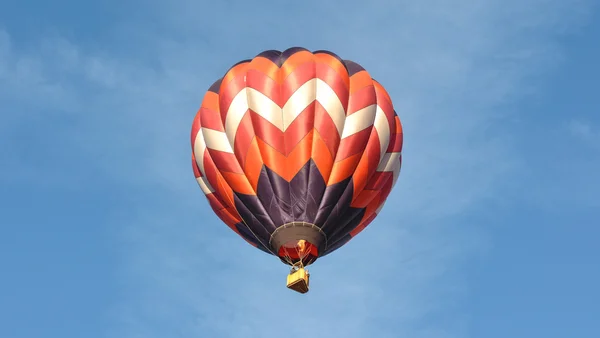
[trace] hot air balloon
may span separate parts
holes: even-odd
[[[312,51],[296,47],[283,51],[267,50],[250,60],[241,61],[232,67],[209,88],[193,121],[191,136],[193,170],[197,181],[216,215],[229,227],[251,245],[278,258],[292,267],[287,279],[287,287],[301,293],[308,292],[309,276],[306,267],[341,247],[367,227],[381,210],[400,173],[403,136],[401,124],[388,93],[370,74],[357,63],[342,59],[330,51]]]

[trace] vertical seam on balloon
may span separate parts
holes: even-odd
[[[327,151],[331,156],[332,161],[329,175],[326,179],[321,172],[320,173],[323,179],[324,188],[319,197],[315,196],[314,197],[318,203],[313,219],[310,221],[313,223],[315,222],[319,211],[322,205],[324,195],[327,190],[329,180],[331,176],[331,170],[335,163],[335,159],[337,155],[337,151],[339,148],[339,143],[338,146],[334,148],[335,153],[332,153],[327,146]],[[320,138],[322,143],[323,141],[320,134],[316,128],[315,123],[317,110],[316,109],[316,101],[315,104],[315,109],[313,121],[313,143],[311,146],[311,158],[312,158],[314,142]],[[325,118],[331,118],[329,114],[325,109],[325,107],[321,105],[323,108],[321,113],[327,116]],[[320,79],[317,64],[315,61],[315,74],[317,79]],[[349,102],[349,94],[345,104],[346,108],[344,113],[346,114]],[[316,161],[313,161],[317,167],[317,170],[319,170]],[[308,184],[310,185],[311,181],[309,176]],[[319,81],[317,81],[317,86],[319,86]],[[330,85],[326,81],[325,84]],[[319,88],[317,87],[316,89],[318,92]],[[339,136],[341,141],[341,133]],[[338,74],[339,77],[343,75]],[[340,101],[343,106],[344,103]],[[338,78],[336,81],[340,81]],[[315,95],[315,101],[316,99],[316,93]]]
[[[290,164],[289,155],[292,154],[287,152],[287,143],[288,145],[286,134],[287,129],[285,119],[284,108],[287,102],[292,98],[294,93],[292,93],[289,98],[287,98],[286,102],[281,101],[282,107],[280,107],[282,125],[284,130],[282,134],[283,140],[283,149],[285,154],[284,173],[287,174],[289,169]],[[289,209],[290,213],[289,217],[291,217],[293,222],[295,217],[294,213],[294,209],[292,197],[291,181],[288,181],[284,178],[288,186],[287,193],[288,191],[289,204],[290,202]],[[281,99],[284,84],[288,77],[292,74],[294,70],[292,70],[287,76],[286,78],[282,79],[281,83],[279,86],[279,96]],[[277,72],[281,72],[281,66]],[[286,62],[282,62],[282,66]],[[297,87],[296,91],[299,89]],[[290,180],[294,178],[292,177]]]
[[[205,152],[206,159],[212,162],[213,165],[215,166],[217,178],[216,183],[221,185],[226,184],[232,190],[232,194],[236,193],[235,192],[229,183],[225,179],[216,165],[208,149]],[[239,210],[237,210],[241,220],[246,226],[254,237],[257,242],[264,246],[261,242],[259,237],[251,230],[244,220]],[[221,198],[226,199],[233,207],[237,209],[235,204],[235,200],[229,200],[228,196],[221,196]],[[200,127],[199,133],[204,137],[204,129]],[[248,209],[245,205],[246,209]]]
[[[311,179],[315,177],[312,174],[312,167],[311,162],[316,168],[316,170],[319,170],[317,164],[313,158],[314,144],[316,140],[318,134],[316,129],[315,124],[317,109],[316,102],[319,83],[318,79],[315,84],[315,91],[313,92],[312,103],[312,120],[310,124],[312,135],[312,141],[310,144],[310,153],[307,170],[308,170],[307,178],[306,182],[305,195],[306,204],[303,211],[304,217],[306,219],[310,222],[314,224],[314,218],[316,218],[316,211],[313,218],[309,219],[307,217],[309,198],[315,199],[314,198],[311,193]],[[319,79],[318,67],[317,58],[315,54],[311,52],[313,56],[313,63],[315,78]]]
[[[336,224],[336,229],[330,234],[329,234],[332,240],[341,233],[347,231],[346,226],[356,220],[356,216],[341,224]],[[360,191],[354,191],[352,195],[357,196],[364,190],[370,180],[377,171],[377,168],[368,174],[370,175],[366,179],[367,184],[366,183]],[[378,92],[377,87],[374,85],[374,89],[376,97],[377,106],[380,111],[381,109],[379,104],[380,100],[386,99],[382,95],[383,93]],[[366,144],[367,145],[371,142],[374,135],[379,135],[378,131],[375,126],[375,121],[370,134],[369,139]],[[342,195],[351,187],[356,190],[356,187],[353,183],[354,172],[350,177],[348,185],[346,186]],[[353,197],[348,205],[343,207],[343,212],[345,212],[351,208],[352,202],[356,199]],[[379,154],[380,158],[377,164],[379,166],[384,159],[386,152]],[[361,158],[358,163],[360,163],[366,155],[366,150],[361,154]],[[387,117],[385,116],[385,112],[381,111],[385,119],[386,123],[388,123]],[[394,118],[392,127],[395,129],[396,122]],[[396,134],[391,134],[392,130],[390,128],[390,138],[394,135],[396,138]],[[388,140],[388,146],[391,142],[391,139]],[[380,138],[378,142],[384,142]],[[337,202],[334,208],[340,204]],[[377,120],[377,110],[375,118]],[[371,79],[373,83],[376,81]],[[351,228],[348,233],[353,230]],[[383,148],[387,150],[387,147]],[[332,245],[336,242],[335,240]]]
[[[268,211],[267,206],[264,205],[258,193],[259,182],[257,180],[257,186],[254,192],[255,192],[258,203],[263,209],[275,227],[279,226],[273,219],[272,215]],[[252,114],[249,107],[247,113],[250,120],[250,125],[253,130],[254,136],[252,140],[260,140],[256,133],[254,123],[251,114]],[[262,165],[260,170],[266,170],[266,166],[262,152],[257,142],[258,153],[261,158]],[[275,193],[272,182],[268,174],[265,175],[268,182],[269,187],[274,197]],[[247,83],[245,83],[246,97],[247,102],[250,98],[251,93],[247,88]],[[247,82],[248,71],[247,69],[245,76]],[[245,169],[245,163],[240,163]],[[267,230],[270,235],[273,232]],[[261,221],[261,225],[266,228]],[[246,155],[246,161],[249,159]],[[259,179],[261,174],[259,173]],[[253,61],[251,59],[250,63]],[[276,254],[273,255],[277,256]]]
[[[222,174],[218,167],[214,161],[207,148],[205,152],[209,160],[213,162],[213,164],[217,170],[216,171],[217,175],[221,178],[221,183],[217,178],[217,183],[226,184],[232,192],[232,195],[234,195],[229,202],[231,203],[234,208],[237,208],[235,202],[235,191],[231,185],[227,181]],[[241,212],[237,210],[238,213],[242,222],[250,232],[255,239],[256,239],[257,243],[261,245],[272,254],[275,255],[270,249],[269,247],[265,245],[258,235],[253,231],[247,223],[242,216]],[[246,210],[249,214],[253,214],[245,203],[239,198],[240,203]],[[270,231],[266,228],[264,224],[257,219],[267,234],[270,234]],[[199,132],[201,133],[204,139],[204,128],[200,128]],[[226,130],[223,123],[223,119],[220,120],[222,124],[223,130]],[[221,108],[218,104],[219,114],[221,113]],[[234,150],[233,145],[232,146],[228,139],[227,141]],[[216,94],[220,96],[220,88],[218,93]],[[228,196],[223,196],[223,198],[228,198]],[[265,214],[269,214],[265,212]],[[234,154],[235,157],[235,151]],[[237,155],[236,158],[237,161]],[[238,162],[239,165],[239,159]]]
[[[368,146],[373,136],[373,133],[377,133],[373,124],[369,137],[369,138],[365,144],[365,148],[362,151],[361,156],[355,168],[359,165],[365,155],[367,146]],[[353,174],[344,180],[348,180],[348,182],[339,196],[343,196],[349,188],[354,186],[352,178],[353,178]],[[374,86],[373,89],[375,95],[377,101],[377,92]],[[350,101],[351,95],[348,95],[348,100],[347,111]],[[338,201],[334,206],[332,210],[334,210],[339,205]],[[338,150],[341,145],[342,140],[340,134],[340,143],[338,146]],[[326,228],[327,224],[323,224],[322,229]],[[351,201],[345,209],[344,210],[348,209],[351,203]],[[349,85],[349,91],[353,88]],[[375,120],[376,118],[377,111],[375,111]],[[335,164],[337,157],[334,160],[334,164]],[[336,228],[337,226],[340,224],[336,224]],[[344,122],[345,127],[345,121]],[[328,184],[329,187],[329,181]],[[367,70],[362,70],[365,71]]]
[[[332,154],[332,162],[331,166],[332,166],[329,176],[325,184],[325,188],[321,196],[317,210],[317,213],[315,217],[315,223],[320,211],[323,207],[324,197],[327,190],[330,187],[329,182],[331,179],[333,172],[333,168],[335,165],[338,152],[342,140],[341,139],[342,134],[340,132],[339,136],[340,140],[334,150],[334,154]],[[346,76],[348,76],[348,91],[350,91],[350,75],[346,65],[344,61],[340,59],[340,61],[344,66],[346,70]],[[350,95],[346,96],[345,109],[345,114],[347,114],[350,100]],[[326,217],[323,226],[328,218]],[[345,118],[344,120],[344,127],[345,125]],[[330,114],[327,112],[328,116]],[[343,127],[342,132],[343,134]],[[324,108],[325,111],[325,107]]]
[[[311,60],[315,76],[315,85],[314,89],[311,93],[311,103],[306,108],[312,109],[312,121],[306,121],[310,128],[309,133],[312,133],[312,142],[309,142],[310,149],[307,151],[310,155],[307,162],[303,164],[302,168],[308,163],[309,165],[306,183],[306,194],[302,198],[307,198],[309,193],[310,173],[310,164],[312,157],[312,152],[314,140],[314,123],[315,107],[319,82],[316,70],[317,66],[316,62],[316,58],[312,52],[311,53],[312,58]],[[295,177],[293,175],[288,183],[289,188],[288,189],[290,197],[292,218],[296,221],[296,216],[294,212],[294,202],[292,198],[292,187],[291,182]],[[287,154],[288,144],[288,134],[284,132],[284,148]],[[290,126],[296,119],[300,118],[301,113],[286,124],[284,120],[284,125]],[[303,214],[306,215],[306,204],[303,210]],[[303,87],[303,83],[296,91]],[[282,109],[282,117],[286,117],[285,116]],[[300,141],[301,143],[304,139],[304,136]],[[288,159],[287,164],[291,163]],[[307,83],[314,79],[310,79]],[[293,146],[297,146],[299,143]],[[292,93],[291,98],[294,94]],[[290,151],[289,156],[292,152]]]
[[[335,228],[337,229],[331,233],[330,236],[333,240],[332,245],[333,245],[339,241],[339,238],[336,242],[335,237],[344,232],[350,233],[354,229],[345,229],[348,224],[352,224],[359,216],[357,215],[346,222],[342,224],[344,225],[338,224],[340,226]],[[357,197],[363,191],[364,191],[370,180],[377,171],[377,167],[373,172],[371,172],[366,180],[366,183],[361,191],[356,191],[354,192]],[[379,163],[376,165],[380,166],[386,158],[387,151],[379,156],[381,156]],[[387,158],[386,167],[389,162],[399,159],[391,157]],[[351,209],[351,204],[357,199],[353,198],[348,205],[345,210]],[[387,183],[391,178],[393,181],[393,175],[385,180],[381,184],[382,186]],[[389,137],[398,137],[399,134],[393,134]],[[394,118],[393,126],[395,130],[396,122]],[[374,127],[371,133],[377,133]],[[368,201],[370,202],[377,195],[375,195]],[[388,144],[392,142],[391,138]],[[378,100],[381,98],[377,95]],[[395,117],[397,115],[394,113]],[[364,217],[364,215],[359,217]]]

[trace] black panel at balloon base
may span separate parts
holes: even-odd
[[[304,268],[300,268],[292,271],[287,277],[287,287],[290,289],[303,294],[309,292],[309,273]]]

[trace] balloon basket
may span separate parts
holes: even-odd
[[[309,292],[309,273],[303,268],[296,268],[298,269],[293,269],[287,277],[287,287],[290,289],[303,294]]]

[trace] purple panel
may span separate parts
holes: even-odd
[[[337,59],[345,66],[345,61],[340,57],[336,54],[330,51],[326,50],[318,50],[313,52],[315,54],[327,54],[336,58]]]
[[[310,160],[307,167],[308,174],[308,178],[305,190],[304,205],[304,214],[297,216],[302,220],[314,224],[315,224],[319,207],[325,191],[326,183],[314,161]]]
[[[219,92],[222,81],[222,78],[214,82],[211,86],[208,91],[219,94]]]
[[[351,76],[359,72],[364,70],[364,68],[360,65],[350,60],[344,60],[344,64],[345,64],[350,76]]]
[[[351,177],[341,182],[331,185],[326,188],[321,201],[314,224],[322,227],[326,223],[338,202],[345,200],[349,205],[352,194],[349,197],[347,192],[344,200],[342,196],[346,190],[346,188],[349,184],[351,180]]]
[[[281,64],[282,64],[291,56],[296,53],[303,51],[307,51],[311,52],[309,50],[301,47],[291,47],[282,52],[281,57]]]
[[[336,220],[335,225],[324,230],[328,235],[328,240],[334,243],[346,235],[347,235],[359,225],[366,211],[366,208],[347,208],[340,214],[343,216]]]
[[[262,57],[267,59],[273,62],[274,63],[279,67],[281,67],[282,63],[281,61],[280,63],[281,57],[281,51],[277,50],[267,50],[258,54],[257,57]]]

